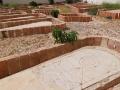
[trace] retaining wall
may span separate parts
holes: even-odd
[[[66,22],[87,22],[92,21],[92,17],[87,15],[79,14],[60,14],[59,16],[59,20],[60,19]]]
[[[2,38],[9,38],[13,37],[11,38],[22,36],[32,35],[37,34],[46,34],[51,32],[53,28],[57,28],[64,29],[66,28],[66,23],[61,21],[57,19],[53,19],[49,18],[48,19],[47,21],[51,21],[52,23],[52,25],[51,26],[47,26],[46,24],[46,26],[34,27],[19,29],[11,30],[7,30],[1,29],[1,31],[0,31],[2,34]],[[46,19],[42,19],[44,20],[40,19],[41,20],[38,19],[34,20],[31,20],[30,22],[35,22],[39,22],[40,20],[42,21],[46,21]],[[29,21],[24,21],[23,23],[22,21],[23,25],[25,23],[29,23],[29,22]],[[17,22],[19,23],[13,23],[12,25],[16,24],[14,25],[18,24],[17,25],[20,24],[22,23],[20,22],[21,23]]]
[[[51,15],[51,13],[52,9],[46,8],[39,8],[41,9],[36,9],[31,12],[36,13],[43,13],[47,15]]]
[[[39,18],[35,17],[37,18],[33,18],[26,20],[17,20],[11,21],[13,20],[10,21],[0,22],[0,29],[4,28],[3,29],[5,28],[12,27],[20,25],[30,24],[31,23],[43,21],[47,21],[51,19],[49,18]]]
[[[111,17],[113,19],[120,19],[120,9],[119,12],[114,12],[114,9],[112,13],[112,11],[99,11],[99,15],[105,17]]]

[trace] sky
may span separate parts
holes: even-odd
[[[100,4],[104,2],[106,2],[115,3],[120,2],[120,0],[87,0],[88,2],[93,3]]]

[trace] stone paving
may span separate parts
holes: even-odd
[[[82,88],[88,87],[88,86],[97,82],[111,75],[120,71],[120,57],[118,53],[114,52],[104,48],[96,47],[85,47],[62,56],[58,57],[47,62],[41,64],[34,67],[10,76],[6,78],[0,80],[0,90],[42,90],[82,90]]]

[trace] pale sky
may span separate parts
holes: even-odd
[[[98,4],[105,2],[115,3],[120,2],[120,0],[86,0],[91,3],[93,3],[91,2]]]

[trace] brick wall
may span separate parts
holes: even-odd
[[[77,14],[60,14],[59,16],[59,20],[60,19],[66,22],[87,22],[92,21],[92,17],[87,15]]]
[[[120,11],[117,13],[113,11],[114,12],[108,11],[99,11],[99,15],[105,17],[111,17],[113,19],[120,19]]]
[[[54,27],[55,29],[55,27],[63,29],[66,28],[66,23],[59,20],[49,18],[47,19],[48,18],[44,19],[38,18],[34,20],[25,20],[21,22],[19,21],[17,21],[13,23],[8,23],[7,21],[6,25],[7,27],[10,26],[22,25],[23,24],[29,23],[43,21],[47,21],[45,20],[50,21],[53,23],[52,26],[44,26],[36,27],[28,28],[20,29],[10,30],[6,30],[2,29],[1,31],[3,39],[4,38],[9,38],[13,37],[11,38],[22,36],[32,35],[37,34],[46,34],[51,32]]]

